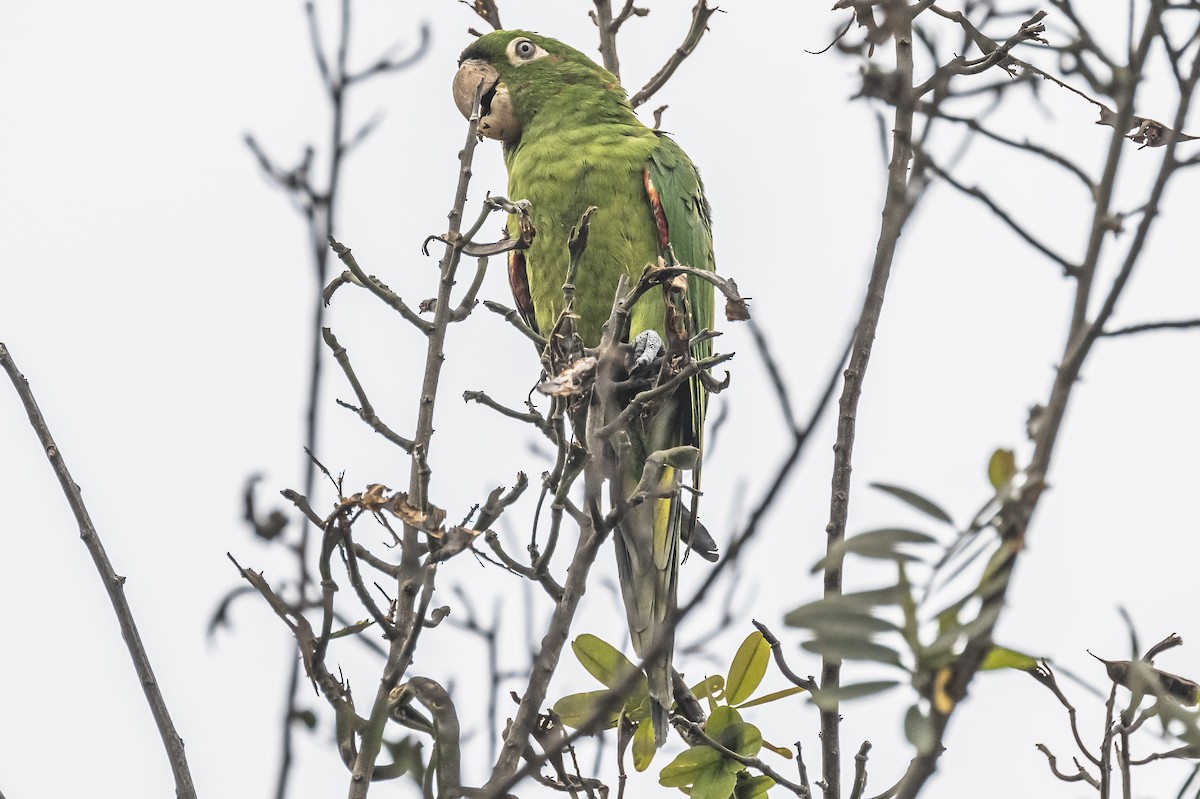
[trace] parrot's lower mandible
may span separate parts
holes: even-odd
[[[508,272],[516,304],[526,323],[546,337],[553,331],[564,305],[563,285],[569,263],[568,238],[587,208],[596,207],[575,282],[575,329],[587,347],[597,346],[622,274],[635,285],[648,264],[681,264],[703,270],[714,270],[710,213],[697,170],[682,149],[666,135],[640,123],[616,77],[578,51],[555,40],[525,31],[498,31],[481,37],[463,51],[454,84],[455,103],[469,117],[477,90],[483,82],[479,133],[502,142],[511,199],[528,199],[535,236],[529,248],[510,252]],[[628,509],[614,536],[620,582],[633,645],[638,657],[649,658],[646,668],[658,744],[665,740],[667,714],[672,705],[672,656],[681,535],[708,559],[715,559],[715,548],[695,517],[701,467],[698,460],[692,470],[693,497],[642,502]],[[681,446],[701,449],[707,393],[699,375],[684,384],[658,413],[630,424],[630,453],[614,491],[631,492],[641,479],[647,456]],[[649,291],[633,306],[628,338],[643,349],[670,339],[665,320],[683,314],[691,336],[713,328],[714,292],[710,282],[691,276],[674,281],[681,300],[667,314],[668,291]],[[692,358],[698,361],[711,355],[711,340],[690,344]],[[677,469],[666,469],[665,487],[678,480]]]

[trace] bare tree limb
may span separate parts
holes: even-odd
[[[648,100],[667,82],[682,63],[696,48],[707,29],[707,23],[710,17],[720,9],[716,7],[709,7],[706,0],[698,0],[692,11],[692,22],[682,44],[674,52],[656,74],[637,92],[630,99],[631,105],[636,108]]]
[[[196,793],[184,751],[184,742],[176,730],[155,676],[124,591],[125,577],[116,573],[87,510],[79,488],[70,474],[61,451],[52,436],[26,378],[19,371],[7,346],[0,342],[0,365],[8,375],[56,476],[78,525],[81,538],[93,561],[113,608],[136,673],[165,749],[175,782],[177,795],[183,799],[195,799]]]

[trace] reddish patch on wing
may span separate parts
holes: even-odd
[[[515,303],[519,312],[530,327],[537,333],[537,326],[534,308],[530,292],[524,252],[519,250],[513,250],[509,252],[508,265],[508,276]]]
[[[644,168],[644,184],[658,234],[660,245],[664,251],[669,247],[670,242],[668,224],[659,193],[653,183],[648,168]]]

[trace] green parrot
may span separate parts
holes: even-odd
[[[480,134],[502,141],[511,199],[528,199],[535,237],[527,250],[510,252],[508,272],[516,304],[525,321],[544,336],[553,331],[564,306],[562,288],[569,261],[568,237],[588,206],[596,206],[576,276],[575,328],[587,347],[597,346],[622,273],[635,285],[647,264],[681,264],[705,270],[714,270],[710,212],[697,169],[670,137],[640,123],[616,77],[582,53],[556,40],[516,29],[484,34],[462,52],[454,82],[454,100],[465,117],[470,115],[475,92],[483,81]],[[644,502],[629,509],[614,535],[619,577],[633,646],[640,658],[656,654],[646,665],[656,742],[664,742],[672,699],[672,656],[681,536],[707,559],[715,559],[715,545],[696,520],[696,499],[687,506],[676,489],[673,499]],[[612,489],[625,497],[638,484],[647,455],[682,445],[701,448],[707,391],[698,377],[680,388],[659,412],[630,426],[631,454],[623,460],[624,477]],[[684,318],[689,336],[713,328],[714,292],[710,282],[691,275],[667,315],[668,293],[649,290],[631,310],[629,335],[639,356],[634,368],[648,365],[669,335],[665,320]],[[691,357],[698,360],[711,355],[711,340],[691,345]],[[678,472],[667,468],[663,488],[678,485]],[[693,497],[698,497],[700,462],[692,470]]]

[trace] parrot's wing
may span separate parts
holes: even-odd
[[[539,332],[533,302],[531,298],[525,255],[524,251],[515,248],[508,253],[508,276],[516,308],[523,320],[535,333]],[[520,233],[514,217],[508,224],[509,234],[518,237]]]
[[[670,250],[678,264],[709,271],[715,271],[710,210],[698,171],[680,147],[666,135],[659,133],[657,144],[647,167],[652,202],[660,204],[665,219]],[[692,336],[714,326],[714,289],[712,283],[691,275],[688,280],[687,303]],[[698,377],[690,381],[690,413],[679,414],[680,435],[679,443],[689,444],[703,450],[703,428],[707,399],[706,392]],[[685,541],[692,542],[696,522],[697,493],[692,502],[692,511],[683,533]],[[692,357],[697,360],[709,357],[712,351],[711,341],[705,341],[693,347]],[[699,461],[692,474],[694,490],[699,491],[701,471]],[[669,263],[672,254],[664,253]]]

